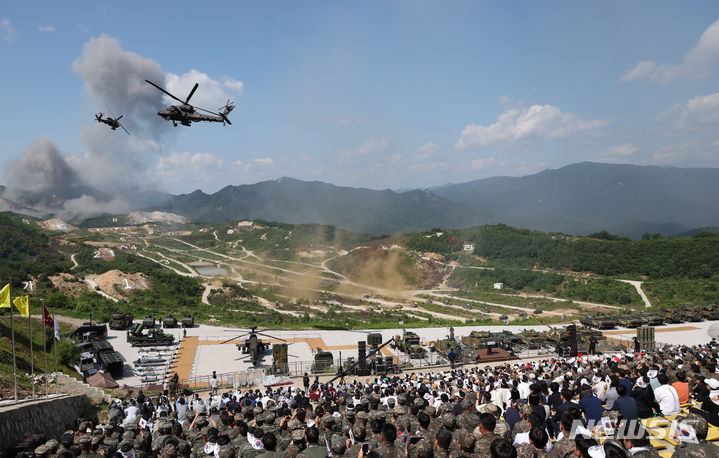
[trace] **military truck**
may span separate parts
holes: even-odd
[[[133,315],[129,313],[113,313],[110,320],[108,324],[110,329],[115,330],[122,330],[126,329],[132,325],[133,319]]]
[[[422,356],[425,352],[420,343],[420,338],[416,333],[409,331],[404,331],[403,336],[396,335],[392,346],[411,356]]]
[[[182,319],[181,324],[183,329],[184,328],[192,328],[194,325],[194,317],[187,315],[185,315]]]
[[[178,320],[174,317],[172,315],[168,315],[162,320],[162,324],[163,328],[176,328],[178,325]]]
[[[174,340],[174,336],[165,333],[160,329],[153,328],[147,329],[147,334],[144,334],[145,327],[143,323],[138,323],[133,326],[131,330],[127,331],[127,342],[134,346],[171,345]]]
[[[142,323],[145,329],[147,329],[154,328],[156,324],[156,320],[155,319],[152,315],[147,315],[142,321]]]

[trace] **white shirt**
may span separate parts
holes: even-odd
[[[654,390],[655,401],[659,404],[660,410],[663,415],[674,415],[680,413],[681,409],[677,391],[672,385],[665,384]]]
[[[140,411],[140,410],[137,406],[131,405],[124,410],[126,418],[124,424],[130,424],[135,422],[137,415]]]
[[[517,387],[517,389],[519,393],[521,399],[528,399],[528,397],[530,393],[530,386],[528,382],[520,382]]]

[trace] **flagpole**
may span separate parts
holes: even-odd
[[[47,369],[47,357],[46,334],[46,330],[47,324],[45,320],[45,316],[46,310],[44,304],[44,298],[40,298],[42,306],[42,321],[43,325],[42,326],[43,344],[44,364],[44,376],[46,392],[46,399],[49,394],[48,380]]]
[[[32,330],[31,312],[30,301],[30,291],[28,291],[27,302],[28,321],[29,327],[29,335],[30,351],[31,373],[30,375],[32,388],[32,396],[34,400],[36,397],[35,388],[34,360],[33,353]]]
[[[13,369],[14,395],[14,400],[17,401],[18,400],[17,389],[17,379],[16,358],[15,349],[14,328],[14,324],[13,305],[11,300],[10,309],[11,325],[12,347]],[[8,293],[8,299],[12,298],[11,292],[11,288],[12,278],[9,282]]]
[[[53,328],[53,338],[54,360],[54,372],[56,387],[56,394],[60,393],[59,392],[59,387],[58,377],[57,370],[58,372],[57,365],[57,348],[58,340],[55,335],[55,319],[56,321],[54,310],[54,303],[52,308]]]

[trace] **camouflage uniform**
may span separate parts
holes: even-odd
[[[490,451],[490,447],[492,442],[497,439],[502,439],[499,435],[492,433],[483,434],[476,440],[475,447],[475,454],[482,456],[487,456],[487,457],[491,455]]]
[[[552,458],[567,458],[573,456],[575,452],[575,440],[565,436],[560,440],[555,443],[551,451],[549,456]]]
[[[703,458],[716,457],[719,453],[719,448],[714,445],[702,441],[696,444],[689,444],[681,448],[677,447],[671,458]]]
[[[549,453],[545,450],[541,449],[537,449],[533,444],[524,443],[516,447],[517,453],[517,458],[545,458],[549,457]]]

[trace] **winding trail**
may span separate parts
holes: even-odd
[[[639,281],[631,280],[621,280],[621,279],[617,281],[619,281],[630,284],[635,287],[636,290],[642,299],[644,303],[646,308],[650,308],[652,305],[643,290],[641,286],[643,282]]]

